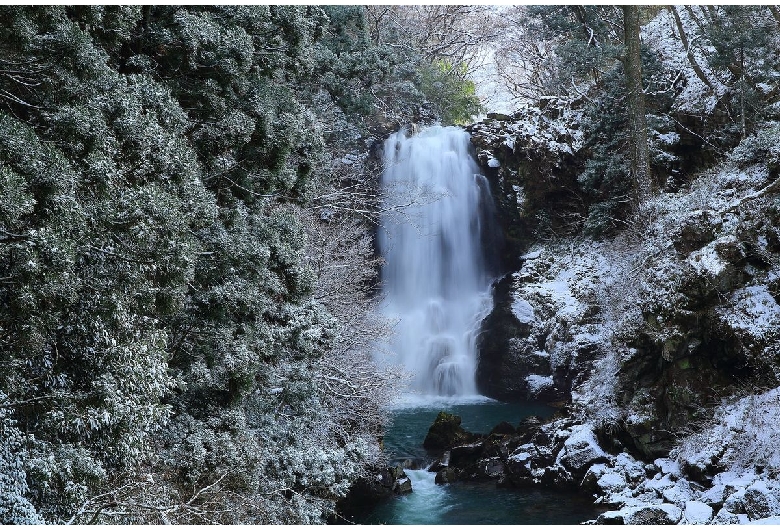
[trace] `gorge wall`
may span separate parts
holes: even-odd
[[[480,393],[501,399],[558,401],[562,408],[552,420],[499,426],[472,442],[452,441],[432,467],[442,482],[488,480],[509,488],[545,487],[590,493],[597,504],[609,509],[594,522],[613,524],[744,524],[751,521],[776,522],[780,512],[780,452],[775,443],[780,416],[780,224],[780,150],[775,143],[780,131],[776,122],[768,122],[712,164],[695,165],[713,158],[704,152],[684,161],[690,167],[671,179],[660,170],[654,196],[619,227],[594,236],[586,228],[597,203],[582,192],[580,175],[589,155],[577,132],[575,110],[551,99],[508,116],[494,115],[468,128],[482,169],[489,179],[506,239],[503,260],[505,274],[493,284],[494,309],[482,323],[477,382]],[[693,146],[679,137],[667,148],[672,158],[689,156]]]
[[[601,438],[609,445],[625,447],[644,459],[665,456],[692,427],[709,419],[714,405],[748,387],[777,387],[780,366],[777,362],[780,282],[780,218],[773,186],[778,172],[744,142],[720,165],[699,174],[687,174],[682,185],[672,190],[662,187],[637,218],[609,235],[595,238],[583,234],[584,221],[593,205],[584,200],[577,178],[587,156],[576,123],[577,110],[551,99],[508,116],[493,115],[469,128],[481,167],[490,180],[507,242],[503,260],[508,273],[494,285],[495,310],[484,320],[479,349],[478,386],[485,394],[504,399],[566,400],[599,426]],[[691,144],[683,139],[669,150],[689,153]]]

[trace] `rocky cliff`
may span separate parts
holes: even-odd
[[[491,182],[502,224],[507,232],[507,274],[494,285],[495,310],[483,323],[478,378],[483,393],[504,399],[565,399],[574,427],[587,424],[612,463],[621,453],[647,463],[672,456],[681,478],[705,489],[725,480],[722,473],[753,473],[755,480],[769,480],[771,491],[780,465],[780,452],[766,445],[750,458],[741,457],[736,447],[748,440],[762,440],[775,436],[777,427],[747,416],[751,403],[764,404],[766,414],[776,414],[767,393],[780,385],[780,212],[778,169],[777,126],[771,124],[745,140],[715,166],[690,175],[674,191],[662,190],[620,229],[596,241],[580,232],[584,204],[576,202],[577,170],[583,166],[575,121],[549,101],[511,116],[493,116],[469,129],[481,164]],[[723,415],[736,414],[745,425],[724,426]],[[725,507],[710,503],[711,517]],[[571,479],[578,486],[584,484],[584,476]],[[612,490],[603,486],[599,491],[602,496]],[[660,504],[649,497],[648,505]]]

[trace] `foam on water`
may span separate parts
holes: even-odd
[[[464,396],[434,396],[423,394],[417,394],[411,393],[403,396],[394,402],[388,409],[393,410],[416,409],[448,409],[454,406],[482,404],[487,403],[499,403],[491,398],[477,394]]]

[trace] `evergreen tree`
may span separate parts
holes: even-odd
[[[0,337],[2,372],[0,379],[0,473],[2,522],[154,522],[319,523],[378,454],[377,419],[358,422],[345,419],[343,410],[376,419],[378,403],[369,395],[342,398],[328,386],[326,376],[345,351],[336,338],[340,329],[324,305],[313,298],[318,277],[306,261],[307,241],[300,208],[331,179],[325,144],[329,118],[315,102],[322,88],[336,99],[348,128],[360,129],[372,86],[399,79],[382,53],[361,35],[361,10],[308,7],[178,7],[3,7],[0,34]],[[342,94],[337,80],[351,79],[356,67],[366,75]],[[349,355],[366,360],[365,348]],[[323,364],[326,353],[336,362]]]
[[[777,22],[771,16],[766,7],[758,6],[723,6],[712,9],[712,21],[704,27],[704,33],[714,50],[710,57],[710,62],[714,67],[728,72],[727,84],[733,92],[736,121],[741,139],[751,132],[748,127],[761,115],[766,99],[777,98],[768,87],[777,82],[778,50],[776,37],[777,33]]]

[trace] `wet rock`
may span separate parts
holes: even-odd
[[[483,448],[483,443],[479,442],[475,443],[455,446],[450,451],[451,454],[450,459],[450,465],[462,467],[467,464],[472,463],[481,455]]]
[[[384,488],[393,489],[394,486],[399,479],[406,478],[407,476],[404,471],[404,469],[400,464],[395,466],[386,468],[379,476],[379,480]]]
[[[529,416],[520,422],[516,429],[516,434],[519,445],[529,443],[538,432],[543,422],[543,420],[537,416]]]
[[[416,458],[412,459],[408,458],[401,461],[398,465],[404,469],[417,470],[423,468],[425,464],[424,460],[420,458]]]
[[[487,460],[480,461],[482,473],[489,478],[497,479],[504,476],[506,472],[506,467],[503,462],[500,458],[493,457]]]
[[[536,430],[545,422],[538,416],[531,415],[525,418],[521,421],[516,429],[518,433],[523,433],[527,432],[531,430]]]
[[[444,450],[458,444],[469,443],[476,437],[461,427],[461,417],[442,411],[437,416],[430,428],[423,443],[423,447],[429,450]]]
[[[536,480],[541,486],[558,490],[570,490],[576,487],[577,484],[575,479],[567,469],[559,465],[555,465],[541,469],[539,473],[532,472]]]
[[[435,477],[435,484],[447,484],[452,482],[456,480],[457,474],[455,470],[448,467],[438,471]]]
[[[507,470],[513,482],[525,483],[529,482],[524,479],[533,479],[531,469],[533,456],[530,451],[535,451],[534,447],[529,445],[521,447],[507,459]]]
[[[510,435],[516,433],[516,429],[509,422],[503,421],[497,425],[490,431],[490,435]]]
[[[339,501],[337,507],[338,513],[346,515],[359,512],[366,506],[372,505],[390,498],[395,494],[404,493],[407,487],[405,481],[409,482],[408,487],[411,488],[411,482],[406,475],[402,467],[399,465],[375,470],[375,474],[360,479],[353,484],[346,496]]]
[[[428,471],[433,472],[438,472],[450,465],[451,451],[445,451],[441,458],[435,461],[428,467]]]
[[[546,430],[542,429],[537,429],[533,434],[530,441],[538,447],[544,447],[548,446],[552,444],[552,440],[549,434]]]
[[[482,322],[477,342],[479,357],[476,374],[477,385],[482,394],[499,399],[514,399],[525,394],[527,388],[525,376],[539,368],[528,362],[531,360],[519,343],[520,338],[527,337],[530,330],[529,326],[519,323],[512,310],[514,281],[512,275],[506,275],[493,285],[493,310]]]
[[[393,492],[396,494],[401,495],[412,493],[412,482],[407,476],[396,481],[393,488]]]

